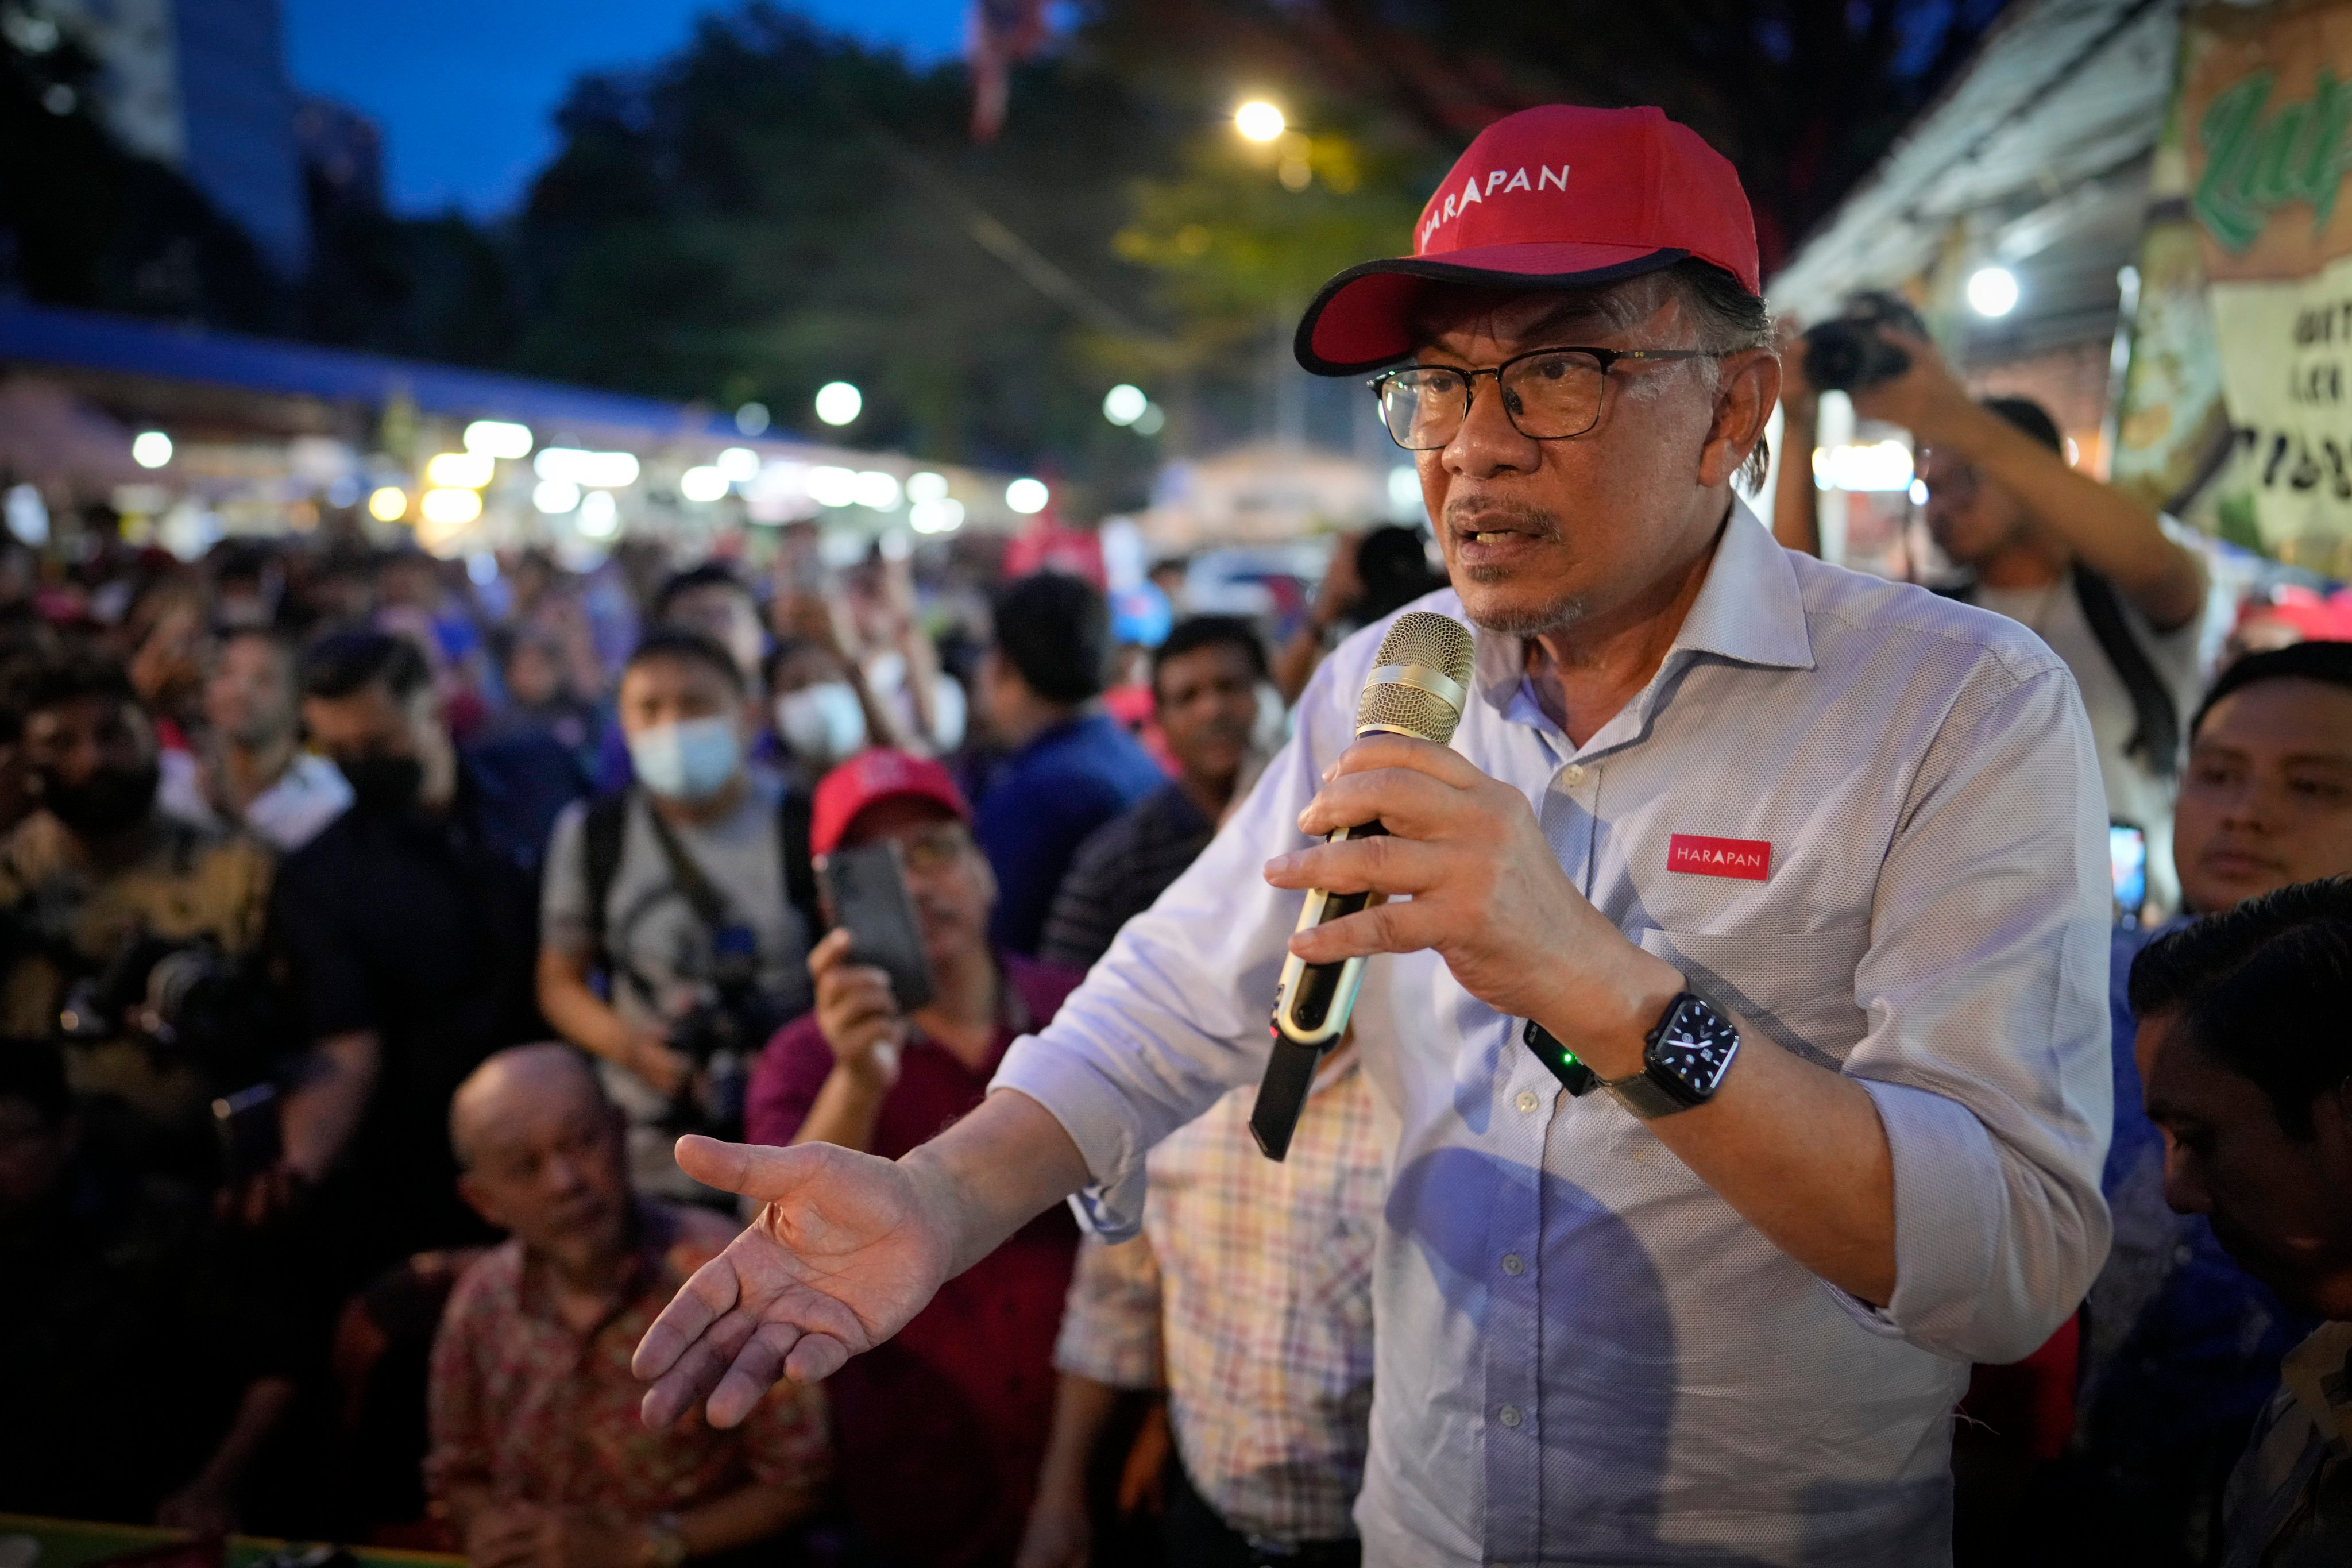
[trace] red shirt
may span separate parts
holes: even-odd
[[[829,1381],[843,1491],[859,1525],[912,1563],[953,1568],[1010,1563],[1018,1543],[1050,1426],[1055,1384],[1051,1357],[1073,1265],[1078,1231],[1066,1206],[1055,1205],[971,1269],[942,1286],[933,1300],[890,1342],[851,1361]],[[976,1108],[1012,1040],[1045,1025],[1082,975],[1005,952],[1004,1011],[984,1067],[976,1072],[917,1030],[904,1051],[899,1077],[882,1103],[870,1153],[896,1159]],[[754,1142],[786,1145],[803,1123],[835,1060],[812,1012],[778,1031],[753,1068],[746,1109],[746,1136]]]

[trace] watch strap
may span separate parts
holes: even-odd
[[[1643,1070],[1620,1079],[1602,1081],[1600,1086],[1633,1114],[1644,1121],[1658,1119],[1690,1108],[1692,1102],[1676,1094],[1656,1080],[1646,1067]]]

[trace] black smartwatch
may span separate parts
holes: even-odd
[[[1703,1104],[1714,1096],[1736,1057],[1740,1042],[1737,1027],[1698,994],[1685,991],[1673,999],[1656,1026],[1646,1037],[1643,1069],[1626,1078],[1600,1083],[1629,1110],[1643,1120],[1653,1120]]]

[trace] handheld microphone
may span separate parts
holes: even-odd
[[[1462,624],[1444,615],[1417,610],[1397,617],[1382,640],[1360,699],[1356,734],[1394,733],[1445,744],[1450,742],[1466,702],[1473,659],[1472,636]],[[1337,1044],[1346,1030],[1362,978],[1364,960],[1360,955],[1338,963],[1307,964],[1293,953],[1282,970],[1272,1024],[1273,1048],[1250,1120],[1251,1131],[1265,1157],[1283,1161],[1323,1051]],[[1308,893],[1296,930],[1302,931],[1372,907],[1385,896],[1365,892],[1337,894],[1316,889]],[[1332,831],[1327,843],[1380,836],[1386,828],[1377,821]]]

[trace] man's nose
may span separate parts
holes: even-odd
[[[2164,1195],[2168,1207],[2179,1213],[2191,1215],[2210,1214],[2212,1209],[2210,1192],[2196,1162],[2185,1154],[2175,1145],[2168,1144],[2164,1169]]]
[[[1541,463],[1541,445],[1520,433],[1512,423],[1504,404],[1505,394],[1498,382],[1487,377],[1475,384],[1470,407],[1458,432],[1441,453],[1444,468],[1455,476],[1478,479],[1503,472],[1531,471]]]

